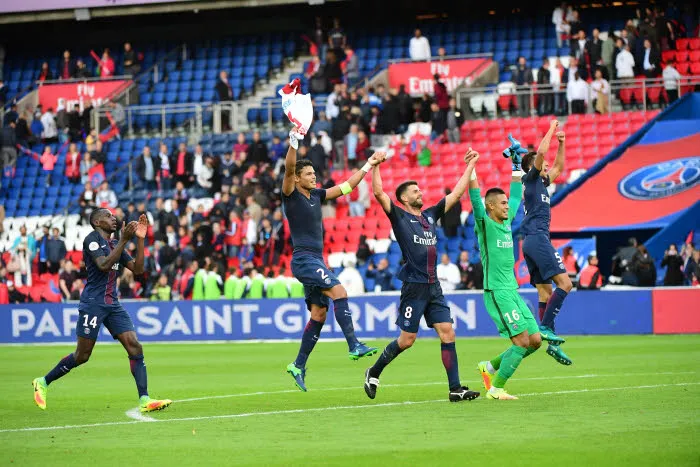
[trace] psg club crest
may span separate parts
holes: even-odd
[[[651,165],[638,169],[628,175],[621,180],[618,187],[619,192],[627,198],[635,200],[653,200],[675,195],[692,188],[700,183],[700,157],[694,156]]]

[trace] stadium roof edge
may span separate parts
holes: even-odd
[[[314,4],[308,0],[217,0],[215,1],[203,1],[175,2],[132,6],[89,8],[91,18],[100,18],[143,15],[162,14],[241,8],[253,8],[275,6],[290,4]],[[76,20],[75,8],[66,10],[38,11],[0,14],[0,24],[11,24],[50,21]],[[340,2],[348,0],[323,0],[324,3]]]

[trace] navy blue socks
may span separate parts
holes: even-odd
[[[46,374],[45,379],[47,385],[67,374],[74,368],[78,366],[73,353],[72,353],[62,359],[53,369]]]
[[[333,301],[334,305],[334,311],[335,317],[346,339],[350,351],[352,351],[359,342],[355,335],[352,319],[351,312],[349,309],[348,300],[347,298],[341,298]]]
[[[546,326],[554,331],[554,322],[556,317],[560,311],[563,303],[568,294],[560,288],[556,288],[553,293],[548,302],[545,311],[544,316],[541,323],[542,326]]]
[[[397,340],[394,340],[386,346],[375,363],[370,369],[369,372],[371,377],[378,378],[381,374],[384,368],[404,350],[399,347]]]
[[[296,359],[294,363],[297,368],[305,368],[305,366],[309,356],[318,340],[324,323],[310,319],[306,325],[303,334],[300,348]]]
[[[131,372],[135,380],[138,391],[139,397],[148,396],[147,385],[147,376],[146,367],[143,355],[138,355],[136,356],[129,356]]]
[[[455,342],[450,343],[441,343],[441,351],[442,361],[447,374],[450,390],[455,390],[460,388],[461,386],[459,375],[457,356]]]

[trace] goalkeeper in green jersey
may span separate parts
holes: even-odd
[[[510,339],[513,345],[491,361],[480,362],[478,366],[486,387],[488,399],[503,400],[518,399],[504,391],[504,384],[513,374],[523,359],[536,351],[542,343],[537,322],[528,307],[518,293],[518,286],[514,273],[513,241],[511,224],[518,210],[523,194],[520,166],[520,156],[517,152],[512,155],[513,165],[513,176],[510,189],[510,201],[504,191],[497,187],[489,189],[485,196],[485,206],[482,201],[475,168],[479,153],[470,152],[467,156],[468,172],[471,168],[469,190],[484,272],[484,300],[486,309],[496,325],[501,335]]]

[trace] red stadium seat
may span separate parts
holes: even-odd
[[[690,50],[700,50],[700,38],[691,38],[690,40],[689,38],[689,42],[688,46]]]
[[[690,66],[690,74],[693,75],[700,75],[700,62],[695,62],[697,63],[692,63]]]
[[[690,63],[688,62],[678,62],[680,63],[676,63],[676,68],[678,72],[682,75],[688,75],[690,70]]]
[[[692,62],[700,62],[700,50],[694,50],[689,53],[689,61]]]
[[[647,96],[648,100],[651,104],[658,105],[660,102],[662,95],[665,95],[665,89],[661,87],[648,87],[647,90]]]
[[[676,55],[676,51],[674,50],[668,50],[662,52],[662,61],[666,63],[674,60]]]
[[[680,51],[682,51],[688,49],[689,45],[689,39],[682,38],[676,40],[676,49]]]
[[[623,104],[627,105],[631,105],[633,97],[633,89],[631,88],[622,88],[624,89],[620,89],[619,96],[619,97]]]
[[[689,59],[689,52],[685,50],[677,50],[675,56],[675,61],[678,62],[687,62]]]

